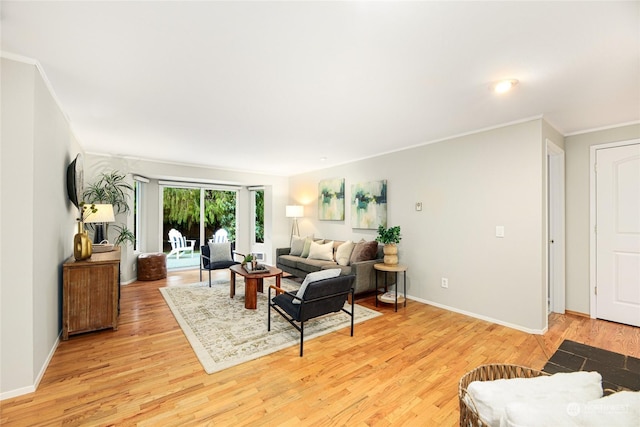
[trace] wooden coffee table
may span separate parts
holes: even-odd
[[[276,277],[276,286],[281,287],[282,270],[271,266],[265,266],[269,269],[267,271],[256,273],[249,273],[241,265],[237,264],[230,267],[230,297],[234,299],[235,293],[236,274],[237,274],[245,278],[245,309],[257,309],[257,291],[263,292],[263,278]]]

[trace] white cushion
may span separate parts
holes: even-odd
[[[544,402],[520,402],[512,403],[506,406],[504,418],[500,425],[506,427],[518,427],[522,426],[535,427],[576,426],[588,427],[611,426],[640,426],[640,392],[622,391],[597,399],[579,403],[575,401],[559,403],[555,400]]]
[[[340,275],[342,269],[336,268],[334,269],[328,269],[310,273],[307,275],[301,285],[301,286],[296,295],[299,298],[303,298],[306,289],[309,284],[317,281],[336,277]],[[294,304],[300,304],[300,300],[294,298],[293,301]]]
[[[355,243],[349,240],[345,242],[338,246],[336,250],[335,259],[338,264],[342,266],[348,266],[350,259],[352,253],[355,247]]]
[[[465,399],[468,405],[473,408],[474,404],[481,418],[492,426],[499,427],[505,412],[505,407],[509,404],[517,402],[553,401],[557,403],[568,402],[585,402],[602,397],[603,392],[601,383],[602,379],[600,373],[579,371],[570,373],[559,373],[549,376],[542,376],[531,378],[500,379],[492,381],[473,381],[467,388],[468,393]],[[470,398],[473,403],[469,402]]]
[[[331,241],[323,244],[320,244],[315,242],[311,242],[310,249],[308,257],[310,259],[333,261],[333,241]]]
[[[231,242],[225,242],[223,243],[209,243],[210,253],[210,262],[233,261],[231,254]]]

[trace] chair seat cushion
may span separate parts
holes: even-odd
[[[347,276],[339,276],[316,281],[309,284],[305,293],[305,304],[294,304],[293,293],[286,293],[275,296],[272,300],[274,304],[279,306],[293,319],[299,322],[303,322],[316,317],[333,312],[340,312],[347,300],[347,295],[352,286],[355,276],[351,275]]]
[[[203,266],[203,269],[210,270],[224,269],[240,263],[236,261],[219,261],[215,262],[210,262],[207,266]]]
[[[300,304],[293,304],[293,296],[287,293],[283,293],[278,295],[273,298],[273,302],[280,306],[292,319],[299,320]]]

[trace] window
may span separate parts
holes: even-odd
[[[252,191],[253,195],[254,215],[254,227],[253,225],[254,233],[254,243],[264,243],[264,190],[256,190]]]
[[[147,178],[135,175],[133,176],[134,182],[134,193],[133,216],[134,214],[133,223],[133,232],[135,237],[134,252],[141,252],[142,244],[141,244],[143,236],[142,234],[141,219],[143,215],[143,211],[142,207],[143,203],[143,194],[144,184],[149,182]]]

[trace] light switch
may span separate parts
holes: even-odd
[[[495,233],[496,237],[500,238],[504,238],[504,226],[496,226],[496,231]]]
[[[416,202],[415,205],[415,210],[417,211],[421,211],[422,209],[422,202]]]

